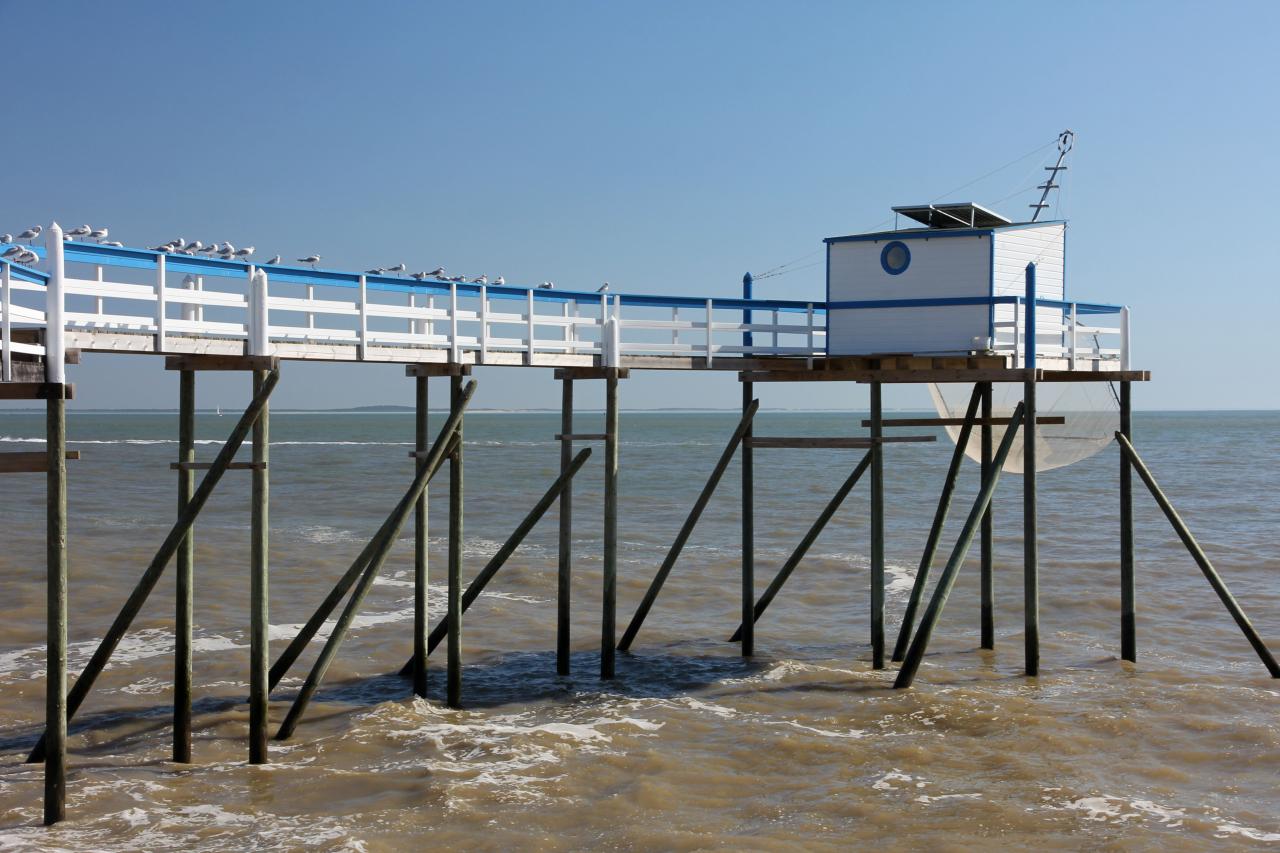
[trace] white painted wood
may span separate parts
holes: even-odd
[[[1129,370],[1132,356],[1131,351],[1130,320],[1130,309],[1126,306],[1121,309],[1120,336],[1119,358],[1121,370]]]
[[[488,351],[489,329],[489,302],[487,294],[487,287],[482,285],[480,289],[480,325],[479,329],[480,345],[479,363],[484,364]]]
[[[12,351],[12,340],[11,322],[12,318],[11,283],[11,268],[9,262],[0,262],[0,326],[0,381],[12,381],[11,359]]]
[[[1068,347],[1069,369],[1074,370],[1076,367],[1078,335],[1078,316],[1076,304],[1072,302],[1069,317],[1069,336]]]
[[[459,363],[461,352],[459,344],[458,323],[459,318],[457,289],[456,284],[450,284],[450,300],[449,317],[450,325],[449,336],[450,356],[449,361],[453,363]]]
[[[534,364],[535,342],[535,303],[532,290],[528,290],[526,296],[527,331],[526,332],[528,357],[527,362],[530,366]]]
[[[707,298],[706,303],[706,340],[705,344],[706,358],[706,366],[711,369],[712,366],[713,350],[714,346],[713,337],[713,300]]]
[[[104,281],[104,274],[103,265],[95,265],[95,280],[100,283]],[[96,313],[100,314],[104,313],[104,300],[102,296],[98,296],[95,300],[95,309]]]
[[[358,280],[359,294],[358,300],[359,318],[358,330],[359,354],[360,359],[365,358],[368,331],[367,326],[368,309],[367,294],[367,280],[365,275],[361,275]]]
[[[157,261],[155,285],[155,304],[156,352],[163,352],[165,347],[166,333],[166,315],[167,311],[166,292],[166,256],[162,253],[157,256]]]
[[[46,256],[49,268],[49,279],[46,286],[46,301],[45,364],[46,382],[65,384],[65,294],[64,290],[65,268],[62,228],[54,221],[46,232]]]

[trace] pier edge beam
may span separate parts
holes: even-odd
[[[992,505],[989,504],[981,519],[980,534],[980,648],[993,651],[995,643],[994,620],[994,534]],[[982,382],[981,387],[981,416],[983,420],[980,438],[981,450],[980,478],[983,483],[991,476],[993,441],[992,419],[993,415],[993,387],[991,382]]]
[[[870,430],[873,441],[871,449],[870,517],[871,605],[870,623],[873,669],[884,669],[884,610],[885,588],[883,447],[882,442],[874,440],[883,437],[882,384],[877,380],[870,384]]]
[[[447,650],[446,705],[455,709],[461,707],[462,669],[461,658],[461,607],[462,585],[461,578],[463,554],[463,422],[459,420],[456,431],[456,446],[450,457],[448,540],[448,578],[446,614],[448,619]],[[450,415],[456,415],[463,402],[463,376],[455,375],[450,377]]]
[[[192,758],[192,644],[194,609],[194,529],[183,538],[176,555],[174,694],[172,760],[176,763],[189,763]],[[183,369],[179,375],[178,461],[189,465],[195,461],[195,370]],[[179,518],[185,513],[194,489],[194,470],[189,467],[178,471],[178,488],[177,509]]]
[[[1024,580],[1024,627],[1025,673],[1029,676],[1038,676],[1040,651],[1037,506],[1036,461],[1036,384],[1034,380],[1024,382],[1025,423],[1023,448]]]
[[[46,692],[46,742],[44,776],[44,825],[51,825],[65,819],[67,759],[66,752],[67,726],[67,660],[68,584],[65,440],[65,393],[59,385],[57,392],[48,394],[46,406],[47,472],[47,649]]]
[[[1136,663],[1136,597],[1134,567],[1134,539],[1132,485],[1132,464],[1123,451],[1120,455],[1119,487],[1120,497],[1120,573],[1121,621],[1121,656],[1123,660]],[[1120,431],[1127,439],[1132,440],[1131,410],[1131,383],[1123,380],[1120,384]]]
[[[414,506],[414,603],[412,679],[414,695],[425,698],[427,694],[428,570],[428,485]],[[426,463],[425,455],[429,445],[428,390],[428,376],[414,376],[415,388],[415,450],[419,454],[416,458],[416,471],[421,472]]]
[[[618,498],[617,494],[619,461],[618,437],[619,429],[618,392],[619,371],[616,367],[606,369],[606,397],[604,479],[604,513],[602,583],[602,622],[600,678],[611,679],[615,676],[617,557],[618,529]]]
[[[572,565],[572,481],[566,484],[559,497],[557,592],[556,666],[558,675],[569,675],[571,668],[571,623]],[[574,409],[572,376],[564,376],[562,380],[562,397],[560,466],[562,475],[570,468],[573,455],[572,442]]]
[[[265,403],[253,427],[252,440],[252,460],[255,466],[252,472],[251,527],[251,581],[249,733],[249,763],[254,764],[268,763],[268,673],[269,669],[268,620],[268,516],[269,486],[267,466],[269,453],[269,403]],[[268,370],[254,369],[252,375],[253,395],[259,395],[267,378]]]
[[[740,446],[742,482],[741,495],[742,550],[741,605],[741,656],[748,657],[754,654],[755,599],[754,594],[754,480],[752,439],[753,421],[745,432]],[[753,382],[742,382],[742,413],[746,415],[753,401]]]

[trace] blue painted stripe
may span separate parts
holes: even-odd
[[[46,285],[49,277],[48,274],[25,266],[10,262],[5,263],[9,263],[11,280],[17,280],[35,284]]]
[[[1020,296],[968,297],[852,301],[833,302],[827,305],[828,310],[927,307],[962,306],[971,305],[1019,304],[1024,299]],[[1076,305],[1078,313],[1099,314],[1120,312],[1123,306],[1095,303],[1073,303],[1056,300],[1036,299],[1037,306],[1068,309],[1072,304]]]

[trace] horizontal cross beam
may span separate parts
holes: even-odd
[[[0,474],[7,473],[48,473],[48,453],[44,451],[18,451],[0,453]],[[65,451],[65,460],[80,460],[80,451]]]
[[[878,439],[869,437],[749,437],[744,440],[747,445],[753,448],[792,449],[867,449],[879,444],[929,442],[936,441],[936,436],[886,436]]]
[[[61,395],[63,399],[73,399],[75,386],[71,384],[60,385],[56,383],[38,382],[0,382],[0,400],[40,400],[59,397],[61,388]]]
[[[165,356],[165,370],[219,371],[260,370],[274,370],[278,368],[280,359],[274,356],[215,354],[185,354]]]
[[[967,421],[963,418],[939,418],[918,418],[884,419],[881,425],[885,427],[920,427],[943,426],[964,426]],[[995,417],[987,419],[976,418],[971,422],[976,426],[985,426],[1008,425],[1012,419],[1007,417]],[[1066,420],[1064,416],[1040,416],[1036,418],[1037,425],[1063,425]],[[864,427],[871,427],[872,421],[865,418],[860,424]]]
[[[170,470],[187,471],[207,470],[211,469],[214,463],[210,462],[174,462],[169,465]],[[231,462],[226,466],[226,470],[267,470],[267,462]]]

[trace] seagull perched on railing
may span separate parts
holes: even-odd
[[[426,272],[416,272],[410,275],[411,278],[418,281],[423,281],[428,278],[430,274]]]
[[[308,264],[314,269],[316,268],[316,264],[321,260],[321,256],[317,255],[311,255],[297,259],[298,262]]]
[[[13,238],[12,234],[5,233],[7,234],[0,235],[0,243],[8,244],[13,242]]]
[[[430,278],[440,279],[444,276],[445,272],[445,268],[441,266],[426,274]]]
[[[0,253],[0,258],[11,259],[26,251],[22,246],[13,246],[1,254]]]
[[[36,263],[39,259],[35,253],[28,250],[21,253],[14,259],[16,263],[28,266]]]
[[[119,241],[100,241],[100,244],[104,246],[117,247],[123,247],[123,243]]]
[[[251,255],[252,256],[255,251],[256,247],[252,246],[246,246],[233,252],[234,257],[247,261]]]
[[[506,284],[504,276],[499,275],[494,281],[493,284],[497,286],[502,286]]]
[[[539,289],[554,289],[554,283],[549,281],[539,284]]]
[[[161,253],[169,253],[173,251],[173,246],[169,244],[165,244],[149,247],[150,251]]]
[[[407,269],[406,264],[402,262],[394,266],[387,268],[383,271],[387,273],[398,274],[404,273]]]
[[[88,236],[92,239],[99,243],[101,243],[109,234],[108,228],[105,227],[97,229],[93,229]]]
[[[380,275],[387,271],[383,268],[372,268],[365,271],[365,275]]]
[[[265,262],[265,265],[278,265],[281,261],[281,255],[275,255],[269,260]]]
[[[606,281],[595,291],[598,293],[604,293],[608,291],[610,287],[610,283]]]
[[[27,240],[29,244],[42,233],[42,226],[37,225],[28,229],[17,235],[17,239],[22,240]]]
[[[486,285],[488,282],[487,274],[476,277],[472,281],[472,283]]]
[[[86,224],[76,228],[68,230],[64,235],[72,237],[89,236],[93,230],[89,225]]]
[[[182,250],[187,253],[193,253],[202,249],[204,244],[198,240],[194,240],[186,245]]]

